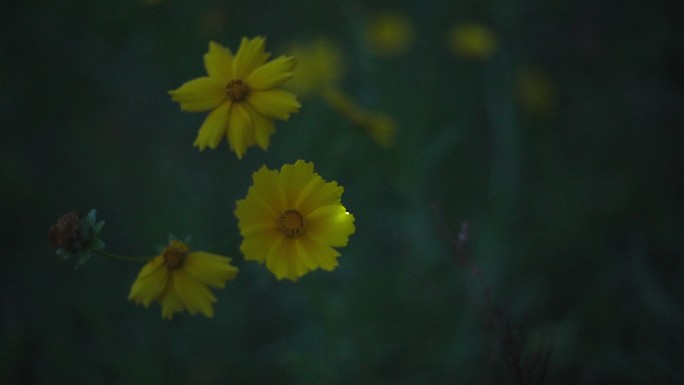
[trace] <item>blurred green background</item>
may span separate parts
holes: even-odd
[[[684,20],[675,1],[632,2],[590,1],[338,1],[178,1],[145,2],[9,0],[1,12],[0,104],[3,144],[0,153],[0,207],[4,249],[0,261],[0,382],[8,384],[533,384],[684,383],[684,224],[683,214]],[[279,122],[268,152],[252,147],[240,162],[223,142],[218,150],[200,152],[191,145],[205,114],[182,113],[166,92],[203,73],[202,57],[211,38],[235,50],[241,36],[267,35],[267,49],[278,56],[289,43],[326,36],[343,49],[347,71],[341,88],[367,109],[388,113],[398,122],[395,145],[384,149],[318,98],[302,99],[303,108],[287,122]],[[317,173],[344,186],[343,204],[356,216],[356,230],[333,272],[314,271],[296,283],[277,281],[263,266],[242,260],[234,208],[251,184],[251,174],[263,164],[275,169],[299,159],[315,162]],[[46,230],[66,211],[95,209],[106,223],[102,235],[111,253],[151,256],[169,233],[194,236],[194,247],[231,256],[242,272],[219,292],[213,320],[181,313],[171,321],[162,321],[158,304],[146,309],[125,299],[140,265],[95,257],[75,272],[72,261],[59,261],[49,243]],[[402,56],[376,57],[364,36],[375,15],[388,10],[402,12],[412,21],[416,37]],[[471,21],[487,26],[499,44],[490,57],[475,59],[452,54],[446,42],[451,27]],[[470,224],[466,242],[454,242],[464,222]]]

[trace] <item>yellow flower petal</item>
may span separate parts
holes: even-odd
[[[230,115],[230,121],[228,125],[227,137],[230,147],[236,154],[239,159],[244,155],[253,135],[252,130],[253,125],[251,117],[245,110],[240,103],[234,103]]]
[[[240,230],[243,235],[250,234],[258,234],[265,231],[276,229],[276,223],[272,219],[280,214],[269,205],[262,201],[252,199],[250,200],[241,200],[237,202],[236,214],[242,219],[240,223]]]
[[[175,291],[172,281],[173,280],[169,280],[163,293],[161,294],[160,301],[162,309],[162,318],[167,319],[171,319],[175,313],[182,312],[185,307]]]
[[[271,89],[273,90],[259,91],[252,91],[247,98],[248,103],[257,111],[265,116],[282,120],[288,120],[290,114],[298,111],[301,105],[297,100],[295,95],[289,92],[278,89]]]
[[[284,261],[287,256],[280,253],[281,246],[285,239],[281,237],[277,237],[270,240],[269,245],[270,246],[266,255],[265,261],[267,266],[279,279],[282,277],[280,266]],[[261,259],[256,259],[261,262],[265,262]],[[249,259],[247,255],[245,255],[245,259]]]
[[[193,279],[206,285],[218,288],[223,288],[226,281],[235,278],[239,270],[230,264],[230,258],[210,253],[197,251],[189,253],[186,257],[182,268],[186,270]]]
[[[324,207],[331,205],[339,205],[343,191],[343,188],[333,181],[333,182],[324,183],[323,185],[317,188],[312,188],[309,195],[301,197],[298,203],[298,207],[299,207],[310,216],[313,211],[317,208]]]
[[[236,79],[245,79],[258,67],[265,63],[270,56],[270,53],[265,52],[265,38],[261,37],[257,37],[250,39],[246,38],[242,38],[240,46],[233,60],[233,72]]]
[[[298,208],[297,201],[308,183],[322,178],[314,173],[314,167],[313,163],[309,163],[299,160],[293,165],[284,165],[281,169],[279,177],[279,181],[282,187],[281,188],[285,195],[285,205],[289,208]]]
[[[304,255],[302,254],[307,252],[297,245],[300,244],[295,240],[290,242],[288,242],[288,254],[298,256],[290,259],[290,270],[294,273],[293,276],[295,277],[290,277],[293,281],[304,275],[310,271],[310,270],[304,262]]]
[[[271,248],[272,240],[278,237],[277,231],[276,230],[269,232],[264,232],[257,234],[253,234],[246,236],[241,244],[240,249],[246,260],[253,260],[261,262],[266,262],[270,248]]]
[[[292,78],[293,74],[292,71],[297,63],[293,57],[281,56],[257,68],[247,77],[246,81],[249,85],[250,89],[257,91],[270,89],[278,86]]]
[[[216,299],[207,286],[196,281],[190,276],[188,272],[181,268],[173,270],[172,278],[175,291],[185,307],[192,314],[199,312],[209,318],[213,317],[213,303]]]
[[[308,271],[299,259],[297,255],[296,244],[290,240],[282,240],[279,242],[274,242],[269,252],[267,262],[267,266],[276,276],[278,280],[285,278],[295,281]]]
[[[294,206],[301,210],[304,214],[308,213],[314,209],[315,209],[315,201],[313,205],[308,203],[311,199],[312,196],[318,196],[321,189],[326,185],[334,183],[334,186],[337,187],[336,182],[326,183],[318,174],[309,180],[307,184],[303,187],[294,204]]]
[[[256,221],[249,223],[246,220],[241,229],[241,234],[244,236],[249,237],[268,232],[273,232],[277,231],[276,221]]]
[[[151,260],[143,266],[137,277],[138,278],[143,278],[158,271],[158,269],[162,267],[164,263],[164,259],[160,256],[156,256]]]
[[[306,233],[312,238],[327,245],[335,247],[341,247],[346,246],[349,236],[355,232],[354,216],[346,211],[345,207],[338,205],[330,205],[316,210],[309,215],[306,219]]]
[[[213,41],[209,41],[209,51],[204,56],[204,60],[205,68],[209,76],[209,77],[218,79],[222,81],[224,85],[234,78],[233,73],[233,56],[231,50]]]
[[[148,263],[141,271],[131,288],[128,299],[141,304],[147,307],[152,302],[157,299],[164,289],[167,283],[168,273],[164,265],[163,257],[158,256]]]
[[[265,116],[256,111],[256,110],[247,103],[241,104],[252,118],[253,122],[253,128],[254,138],[257,145],[264,150],[268,149],[270,142],[270,137],[275,131],[275,127],[273,123],[273,119]]]
[[[302,237],[301,241],[307,252],[323,270],[330,271],[337,267],[338,263],[337,259],[340,254],[336,250],[324,243],[318,241],[310,237]]]
[[[309,244],[309,240],[307,236],[293,240],[295,241],[296,251],[304,265],[309,270],[314,270],[321,266],[316,259],[311,253],[312,249]]]
[[[184,83],[179,89],[168,91],[174,101],[179,102],[183,111],[198,112],[211,110],[223,102],[226,98],[225,88],[226,84],[219,79],[208,77],[200,77]]]
[[[278,185],[278,171],[268,169],[263,165],[258,171],[253,174],[253,185],[249,188],[248,195],[255,197],[249,200],[260,204],[273,210],[274,217],[280,214],[282,210],[286,209],[285,202],[281,200]]]
[[[204,150],[207,146],[213,149],[217,147],[228,128],[231,111],[231,101],[225,101],[225,102],[213,110],[207,117],[203,123],[198,133],[198,135],[193,145],[197,147],[201,150]]]

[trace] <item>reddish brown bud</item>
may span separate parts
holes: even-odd
[[[62,248],[73,253],[80,251],[83,245],[84,240],[90,238],[90,232],[88,226],[84,226],[84,222],[79,211],[72,211],[63,215],[58,219],[56,224],[50,227],[49,232],[49,237],[52,243],[55,248]]]

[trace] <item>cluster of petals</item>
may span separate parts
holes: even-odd
[[[217,301],[210,288],[224,288],[225,282],[236,277],[238,269],[230,264],[231,258],[202,251],[191,251],[187,245],[180,241],[172,240],[160,255],[155,257],[141,269],[130,290],[129,300],[143,305],[147,308],[153,301],[161,304],[163,318],[171,319],[175,313],[180,312],[186,309],[192,314],[200,313],[209,318],[213,317],[213,303]]]
[[[204,65],[208,76],[196,78],[185,83],[179,88],[169,92],[173,100],[179,103],[183,111],[197,112],[210,111],[199,130],[194,145],[202,150],[208,147],[215,149],[225,135],[231,149],[241,159],[249,147],[256,145],[265,150],[269,147],[270,137],[275,131],[273,119],[287,120],[291,114],[297,112],[301,106],[295,95],[278,87],[291,78],[297,61],[292,57],[281,56],[268,62],[271,54],[265,51],[265,37],[256,37],[251,39],[243,38],[235,55],[227,48],[213,41],[209,43],[209,51],[204,56]]]
[[[253,174],[253,185],[249,188],[246,198],[238,201],[235,213],[239,221],[239,228],[243,239],[240,248],[246,260],[255,260],[264,264],[279,279],[285,278],[295,281],[308,272],[320,268],[327,271],[333,270],[338,264],[337,259],[340,254],[335,248],[346,246],[350,235],[355,231],[354,218],[341,203],[342,187],[335,182],[327,182],[315,172],[313,164],[299,160],[292,164],[286,164],[279,170],[270,170],[264,166]]]

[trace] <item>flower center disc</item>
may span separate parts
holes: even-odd
[[[247,95],[249,94],[250,90],[247,84],[240,80],[236,79],[229,82],[226,86],[226,93],[228,98],[233,102],[241,102],[246,99]]]
[[[294,238],[299,237],[302,233],[304,229],[304,218],[297,210],[293,209],[288,209],[283,211],[278,218],[277,223],[278,230],[286,237],[290,238]]]
[[[183,264],[185,257],[189,250],[185,245],[179,242],[174,242],[171,246],[167,247],[163,252],[163,257],[166,265],[168,269],[175,269],[179,267]]]

